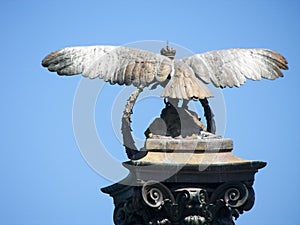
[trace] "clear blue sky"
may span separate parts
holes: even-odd
[[[257,174],[255,183],[256,201],[254,208],[240,217],[237,222],[238,225],[299,225],[300,178],[299,115],[300,77],[300,2],[296,0],[244,1],[237,0],[223,1],[103,1],[93,0],[70,1],[58,0],[40,1],[2,0],[0,4],[1,50],[1,80],[0,97],[2,104],[0,115],[1,132],[0,185],[0,225],[7,225],[101,225],[112,224],[112,199],[98,190],[110,184],[111,180],[103,178],[90,167],[81,155],[73,133],[72,116],[73,100],[82,76],[66,77],[59,77],[41,67],[41,61],[46,54],[62,47],[82,45],[123,45],[131,42],[147,40],[169,41],[178,44],[198,53],[211,50],[238,47],[259,47],[273,49],[283,54],[289,61],[290,70],[285,72],[285,78],[274,81],[248,82],[239,89],[226,89],[222,91],[225,99],[227,112],[225,136],[233,139],[235,144],[234,153],[240,157],[266,161],[269,165]],[[98,113],[95,119],[99,135],[104,137],[106,148],[110,149],[113,158],[120,161],[126,160],[122,146],[111,126],[110,114],[111,100],[122,89],[105,85],[106,98],[98,98],[96,109],[104,107],[109,118],[103,122]],[[137,115],[145,107],[142,103],[137,106]],[[161,103],[156,99],[153,103],[154,107]],[[135,115],[137,122],[144,120]]]

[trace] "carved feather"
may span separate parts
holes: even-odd
[[[263,78],[272,80],[283,76],[281,69],[288,69],[286,59],[278,53],[274,51],[266,49],[233,49],[213,51],[195,55],[178,60],[172,60],[168,57],[143,50],[120,46],[87,46],[83,47],[71,47],[62,49],[49,54],[41,63],[51,71],[56,72],[60,75],[72,75],[79,74],[91,78],[100,78],[112,84],[127,85],[133,85],[137,87],[145,87],[155,82],[160,84],[165,87],[161,96],[180,99],[188,99],[197,98],[201,99],[212,97],[211,93],[204,83],[212,83],[217,87],[238,87],[246,82],[246,79],[259,80]]]
[[[98,77],[112,84],[123,84],[130,85],[132,84],[137,87],[142,86],[147,86],[157,80],[157,81],[161,82],[165,80],[171,72],[172,68],[172,61],[166,57],[151,52],[120,46],[88,46],[84,47],[71,47],[62,49],[54,52],[45,57],[41,64],[52,72],[56,72],[60,75],[72,75],[81,74],[84,76],[91,78],[96,78]]]
[[[213,96],[209,90],[202,81],[196,78],[192,69],[186,64],[180,61],[175,61],[174,64],[174,68],[175,72],[161,94],[162,97],[169,97],[179,99],[187,99],[187,100],[200,98],[201,99],[211,97]]]
[[[229,49],[227,50],[222,50],[212,51],[187,57],[180,60],[191,67],[199,79],[206,83],[213,83],[216,87],[220,87],[222,88],[227,87],[239,86],[245,83],[246,79],[259,80],[262,78],[270,79],[272,80],[283,76],[281,69],[288,70],[286,59],[278,53],[274,51],[266,49]]]

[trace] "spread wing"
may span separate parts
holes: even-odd
[[[156,81],[163,82],[171,72],[172,68],[172,61],[166,57],[161,55],[146,51],[122,46],[84,46],[82,47],[68,47],[51,53],[43,59],[42,63],[43,67],[48,67],[49,71],[56,72],[60,75],[72,75],[81,74],[84,76],[91,78],[101,78],[113,84],[117,83],[121,85],[123,84],[128,85],[132,84],[137,87],[142,86],[146,86]]]
[[[195,99],[201,99],[208,98],[213,96],[212,94],[206,86],[201,80],[197,79],[195,75],[194,76],[194,71],[186,64],[180,61],[176,60],[175,62],[174,60],[174,74],[172,74],[170,80],[165,87],[162,94],[160,95],[163,97],[169,97],[179,99],[188,99],[186,100]]]
[[[227,50],[222,50],[212,51],[187,57],[179,60],[190,66],[199,79],[206,83],[212,83],[217,87],[231,87],[235,86],[238,87],[245,83],[246,79],[259,80],[262,78],[270,79],[272,80],[283,76],[281,69],[288,70],[286,58],[274,51],[266,49],[229,49]]]

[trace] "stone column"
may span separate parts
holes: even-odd
[[[122,164],[131,171],[126,178],[118,183],[101,189],[105,193],[113,197],[115,207],[113,216],[115,225],[142,225],[146,224],[159,225],[184,225],[235,225],[234,221],[245,211],[251,210],[255,197],[253,188],[254,176],[257,171],[265,166],[266,162],[245,160],[237,157],[232,153],[233,143],[231,139],[215,138],[210,139],[162,138],[147,138],[145,147],[149,154],[139,160],[132,160]]]

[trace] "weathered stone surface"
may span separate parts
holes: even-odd
[[[146,149],[148,152],[146,156],[137,160],[131,160],[122,164],[138,177],[138,179],[145,180],[151,179],[160,181],[171,182],[195,182],[200,176],[203,181],[210,182],[224,182],[236,180],[253,177],[255,172],[266,165],[266,163],[258,161],[247,160],[237,157],[232,153],[233,143],[231,139],[213,138],[215,139],[193,139],[189,140],[185,139],[168,138],[162,139],[152,139],[148,138],[146,142]],[[170,145],[171,149],[166,147]],[[177,148],[180,144],[181,148]],[[192,147],[196,147],[194,151]]]
[[[174,150],[178,151],[180,150],[188,152],[189,151],[201,151],[218,152],[226,150],[232,150],[233,148],[233,141],[230,139],[217,138],[209,139],[203,139],[198,136],[195,136],[195,138],[173,138],[169,137],[161,138],[148,138],[145,143],[145,149],[147,150],[170,151],[174,151]]]

